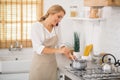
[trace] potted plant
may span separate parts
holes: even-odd
[[[77,32],[74,32],[74,53],[73,53],[78,59],[80,56],[80,52],[79,54],[80,50],[80,43],[79,36]]]
[[[74,32],[74,50],[75,52],[79,52],[80,50],[80,46],[79,37],[77,32]]]

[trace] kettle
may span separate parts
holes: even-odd
[[[112,71],[111,58],[108,59],[110,60],[106,63],[104,63],[102,69],[104,73],[111,73]]]
[[[102,58],[102,64],[103,62],[102,69],[104,73],[112,73],[112,66],[116,64],[116,58],[111,54],[105,54]],[[114,63],[112,65],[111,59],[115,60],[114,61]],[[112,58],[107,57],[110,56]]]

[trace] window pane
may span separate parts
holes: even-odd
[[[28,4],[30,5],[23,5],[23,20],[26,21],[33,21],[34,19],[34,22],[37,18],[36,17],[36,5],[34,4],[35,5]]]
[[[4,25],[7,26],[6,30],[7,28],[6,32],[7,36],[7,40],[12,40],[10,39],[14,40],[18,39],[16,40],[21,39],[21,28],[20,23],[15,24],[17,23],[12,24],[12,25],[8,23],[9,24]]]
[[[21,17],[20,19],[21,15],[20,17],[20,5],[15,6],[17,5],[15,4],[16,5],[12,4],[14,5],[6,5],[6,7],[4,11],[5,15],[4,13],[4,17],[6,17],[5,20],[8,21],[12,21],[10,20],[15,21],[17,21],[15,20],[20,21]]]
[[[23,26],[24,26],[23,31],[23,39],[30,39],[31,29],[32,24],[30,23],[24,23]]]

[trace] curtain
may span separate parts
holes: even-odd
[[[31,29],[32,23],[36,21],[42,16],[43,10],[43,0],[0,0],[0,48],[9,48],[12,44],[14,47],[15,42],[17,42],[24,47],[30,47],[32,46],[30,36]]]

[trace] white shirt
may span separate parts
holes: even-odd
[[[31,31],[31,37],[33,49],[34,52],[38,54],[41,54],[42,50],[46,47],[43,45],[44,40],[52,37],[56,35],[57,33],[58,37],[58,39],[59,41],[57,42],[61,43],[60,38],[61,40],[60,32],[61,34],[60,29],[59,27],[61,26],[56,26],[54,30],[53,28],[51,32],[50,32],[44,27],[42,23],[38,22],[34,23],[33,23]],[[45,32],[45,37],[44,35]],[[58,33],[59,33],[60,34],[58,34]],[[59,44],[58,43],[58,45],[59,45]]]

